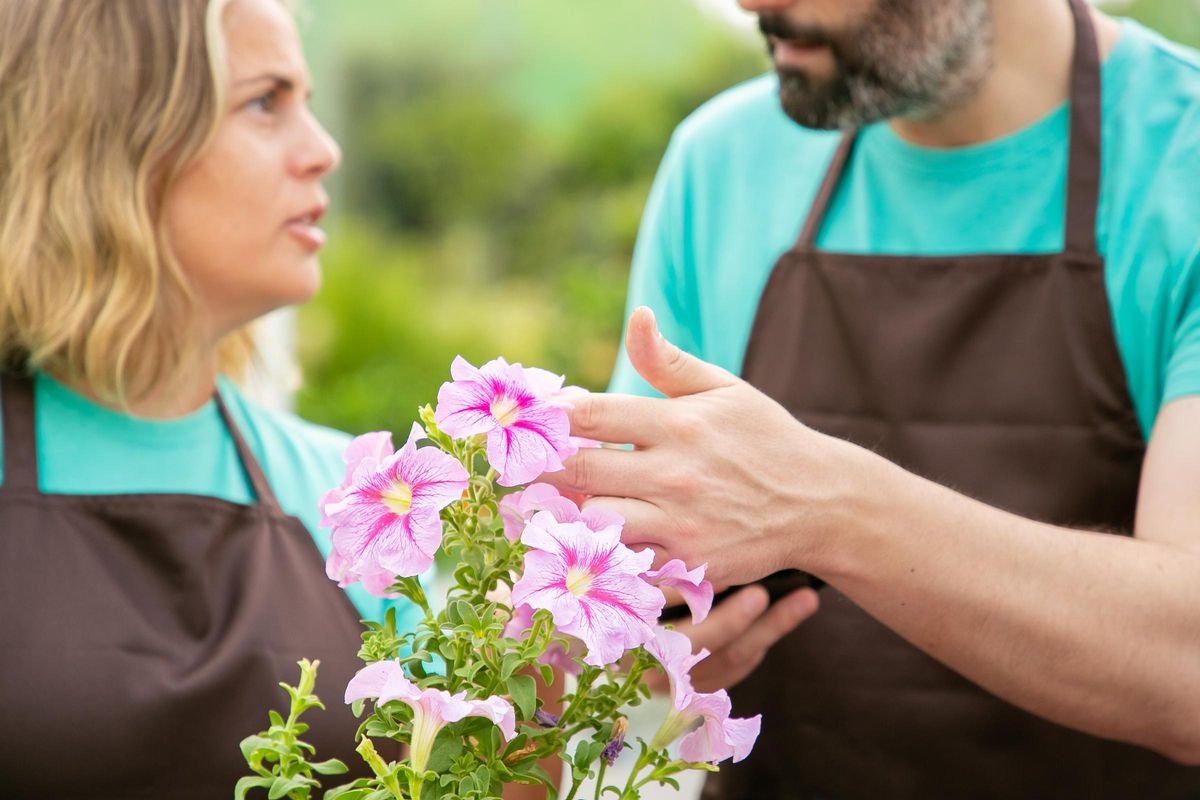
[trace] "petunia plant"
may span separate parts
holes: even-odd
[[[497,359],[477,368],[459,357],[434,406],[424,406],[403,447],[395,451],[389,432],[368,433],[355,439],[345,451],[346,478],[321,499],[322,519],[333,535],[327,574],[343,586],[358,582],[376,596],[406,597],[425,614],[413,630],[398,630],[392,612],[381,622],[367,622],[359,657],[366,663],[346,687],[336,687],[361,720],[356,748],[373,775],[325,791],[328,800],[419,800],[423,798],[498,799],[507,784],[543,786],[551,799],[559,796],[561,771],[543,766],[562,763],[566,799],[573,800],[588,777],[595,779],[594,796],[633,800],[648,783],[675,784],[673,776],[688,769],[715,770],[718,762],[745,758],[757,737],[760,719],[733,719],[727,694],[695,692],[687,673],[707,652],[692,653],[689,638],[658,623],[670,588],[701,621],[712,606],[713,588],[704,578],[705,568],[671,560],[655,570],[651,549],[634,550],[621,542],[622,517],[602,508],[578,504],[537,478],[558,469],[579,448],[598,444],[571,436],[566,409],[584,390],[564,385],[562,376]],[[305,758],[270,760],[257,755],[242,790],[287,786],[287,797],[307,798],[317,783]],[[648,670],[662,670],[669,680],[671,707],[651,741],[627,741],[626,711],[650,695],[644,677]],[[428,575],[439,549],[453,568],[444,598],[430,603]],[[404,761],[386,761],[374,743],[390,738],[407,746]],[[621,786],[605,781],[606,770],[622,757],[633,762]]]

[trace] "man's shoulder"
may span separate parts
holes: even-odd
[[[1174,43],[1133,21],[1124,21],[1121,41],[1111,57],[1113,69],[1105,75],[1113,81],[1106,95],[1106,131],[1109,136],[1106,163],[1112,211],[1119,218],[1111,223],[1112,229],[1137,240],[1138,230],[1159,250],[1170,254],[1169,267],[1189,263],[1200,239],[1195,226],[1196,215],[1200,213],[1200,195],[1194,189],[1200,181],[1200,52]],[[1142,224],[1130,230],[1124,209],[1136,208]],[[1141,264],[1145,259],[1139,254],[1135,260]]]
[[[1132,20],[1122,22],[1122,37],[1112,55],[1106,77],[1114,82],[1113,91],[1106,99],[1111,110],[1119,117],[1129,118],[1141,125],[1177,128],[1200,136],[1195,117],[1200,111],[1200,52],[1172,41]]]

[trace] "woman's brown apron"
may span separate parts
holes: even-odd
[[[345,593],[326,577],[321,556],[302,522],[283,513],[260,467],[218,395],[217,402],[258,502],[247,506],[209,497],[174,494],[87,496],[42,493],[39,489],[31,379],[6,375],[2,377],[4,470],[0,493],[0,798],[228,798],[238,777],[249,773],[238,747],[240,740],[267,727],[270,707],[287,713],[288,701],[278,682],[296,683],[299,658],[321,659],[316,691],[328,708],[306,712],[312,728],[303,738],[317,746],[317,760],[338,756],[353,769],[362,764],[353,750],[357,722],[342,700],[345,685],[360,664],[355,657],[360,644],[358,615]]]
[[[817,235],[854,145],[854,135],[844,137],[796,245],[777,262],[761,301],[745,358],[744,377],[815,429],[856,442],[923,476],[1025,517],[1065,526],[1131,532],[1144,447],[1114,335],[1095,230],[1101,171],[1100,59],[1092,21],[1082,0],[1070,0],[1076,27],[1064,251],[1058,254],[921,257],[840,254],[816,250]],[[762,733],[750,758],[711,777],[705,794],[725,798],[1115,798],[1200,798],[1200,769],[1181,767],[1152,752],[1082,734],[1031,715],[991,695],[910,645],[833,589],[826,588],[820,612],[775,647],[755,673],[731,692],[737,716],[763,713]]]

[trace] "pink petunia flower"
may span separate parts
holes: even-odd
[[[525,526],[538,511],[550,511],[558,522],[583,522],[590,530],[599,531],[612,526],[622,527],[625,521],[619,514],[597,507],[592,507],[582,510],[571,500],[561,495],[555,487],[542,483],[534,483],[523,490],[506,495],[499,503],[499,510],[503,520],[505,537],[513,542],[518,541]]]
[[[319,507],[322,511],[321,527],[332,527],[332,521],[324,512],[325,508],[344,499],[346,490],[350,487],[354,475],[361,463],[369,463],[375,466],[394,451],[391,434],[388,430],[363,434],[353,439],[349,444],[343,454],[343,459],[346,466],[345,477],[340,485],[326,492],[319,501]]]
[[[348,560],[335,549],[330,552],[326,565],[326,573],[329,578],[338,582],[339,586],[345,587],[357,582],[361,582],[368,593],[378,597],[393,598],[401,596],[398,592],[390,591],[396,580],[396,574],[386,570],[376,570],[364,572],[357,572],[351,569]]]
[[[665,564],[661,569],[648,571],[641,576],[653,585],[671,587],[678,591],[692,612],[694,623],[700,623],[705,619],[712,607],[714,592],[712,584],[704,579],[707,563],[688,572],[684,561],[677,559],[673,559]]]
[[[673,702],[678,706],[685,704],[687,696],[694,693],[690,678],[690,671],[695,664],[708,657],[710,653],[706,648],[693,655],[691,640],[685,634],[656,625],[653,631],[653,638],[643,647],[660,662],[667,676]]]
[[[468,700],[465,691],[452,695],[446,691],[432,688],[420,689],[406,677],[399,661],[379,661],[360,669],[347,685],[344,700],[348,704],[360,699],[375,698],[380,705],[397,699],[410,706],[414,712],[410,756],[412,768],[419,773],[423,772],[430,756],[437,733],[447,724],[472,716],[484,717],[496,724],[507,742],[515,737],[515,711],[511,703],[502,698],[494,696],[479,700]]]
[[[501,357],[477,369],[460,356],[452,364],[451,373],[454,381],[443,384],[439,391],[435,419],[439,427],[450,436],[458,438],[487,433],[487,460],[499,475],[497,482],[504,486],[513,486],[529,482],[544,473],[563,469],[563,461],[578,450],[569,440],[569,423],[565,410],[541,399],[530,385],[524,369],[518,364],[510,365]]]
[[[588,649],[583,661],[594,666],[604,666],[617,660],[628,649],[648,642],[653,636],[652,624],[657,620],[665,603],[662,593],[639,577],[649,569],[654,554],[648,549],[636,553],[620,542],[620,528],[614,525],[594,532],[582,522],[561,523],[547,510],[536,514],[523,531],[521,541],[532,549],[525,556],[524,574],[513,587],[512,600],[514,607],[524,604],[549,610],[558,631],[580,638]]]
[[[725,689],[711,694],[694,692],[689,673],[694,665],[709,655],[707,649],[692,655],[690,640],[683,634],[657,626],[653,640],[645,647],[662,665],[669,679],[672,699],[672,708],[651,742],[651,748],[663,749],[681,737],[679,756],[686,761],[716,763],[731,758],[736,762],[745,758],[752,749],[761,729],[761,715],[746,719],[730,718],[731,704]]]
[[[420,426],[414,423],[408,440],[402,450],[379,457],[382,447],[359,460],[346,487],[321,510],[331,524],[333,549],[327,563],[327,574],[344,585],[362,579],[367,590],[381,595],[380,586],[391,585],[386,576],[415,576],[428,569],[442,540],[443,527],[439,511],[459,498],[468,484],[469,475],[460,462],[436,448],[417,448],[416,442],[425,435]]]
[[[576,400],[590,393],[580,386],[564,386],[565,377],[539,368],[525,368],[526,377],[537,396],[548,403],[566,409],[573,408]],[[578,448],[592,448],[602,446],[599,441],[571,435],[570,442]]]

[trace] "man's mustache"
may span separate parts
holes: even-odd
[[[764,36],[794,41],[811,46],[836,46],[836,40],[821,28],[795,25],[779,14],[760,14],[757,25]]]

